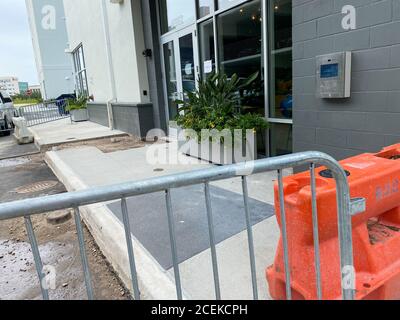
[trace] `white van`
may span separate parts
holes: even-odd
[[[7,91],[3,90],[0,90],[0,133],[2,133],[9,136],[14,126],[12,120],[12,119],[17,113],[15,108],[14,107],[13,102]]]

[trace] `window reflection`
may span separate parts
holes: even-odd
[[[270,2],[270,6],[269,10],[270,14],[269,24],[270,28],[270,79],[271,85],[270,90],[271,101],[270,118],[277,118],[292,119],[292,108],[293,104],[292,93],[292,42],[292,7],[291,0],[275,0]]]
[[[241,0],[218,0],[218,9],[225,9],[235,5],[236,4],[240,3]]]
[[[244,110],[251,112],[257,112],[265,116],[264,99],[264,84],[262,72],[262,57],[261,53],[262,47],[262,29],[261,8],[260,1],[255,1],[231,10],[221,15],[218,19],[219,48],[220,60],[220,67],[228,76],[236,73],[240,78],[244,79],[259,71],[259,76],[250,89],[242,93],[242,106]]]
[[[161,26],[161,30],[163,34],[171,31],[179,27],[190,23],[195,22],[196,17],[195,0],[160,0],[160,12]]]
[[[245,79],[257,72],[259,73],[258,78],[252,83],[251,87],[239,93],[241,106],[245,112],[258,113],[265,117],[264,83],[262,61],[262,14],[260,1],[253,1],[228,11],[220,15],[217,20],[218,30],[218,42],[220,65],[220,69],[228,75],[237,74],[240,78]],[[260,133],[258,139],[259,153],[265,154],[265,133]]]
[[[215,57],[214,34],[213,20],[207,20],[209,21],[204,22],[199,25],[200,52],[200,58],[203,77],[215,70]],[[209,64],[211,63],[211,69]]]
[[[194,60],[193,43],[193,39],[192,34],[189,34],[179,39],[180,56],[181,64],[182,85],[183,89],[183,93],[187,92],[187,91],[191,92],[195,91],[196,87],[195,69]]]
[[[197,0],[198,4],[198,17],[199,19],[204,17],[212,13],[214,9],[214,0]]]
[[[251,3],[231,10],[219,16],[218,21],[219,44],[221,59],[225,64],[229,63],[236,59],[242,58],[253,57],[261,54],[262,29],[261,28],[261,8],[259,0]]]
[[[172,121],[178,114],[178,106],[175,101],[175,100],[179,98],[177,84],[176,66],[175,59],[174,45],[172,41],[163,45],[163,49],[164,53],[164,58],[166,78],[166,85],[168,100],[169,117]]]

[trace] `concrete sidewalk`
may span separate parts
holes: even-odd
[[[70,191],[131,181],[135,181],[187,171],[211,167],[212,165],[197,160],[188,165],[151,165],[146,160],[146,153],[149,147],[105,154],[95,148],[86,148],[48,152],[46,156],[49,165]],[[265,276],[265,268],[272,264],[279,235],[279,231],[275,217],[259,216],[263,212],[273,211],[273,184],[276,177],[276,173],[264,173],[248,177],[251,201],[256,205],[251,214],[261,217],[255,221],[254,230],[258,283],[261,298],[269,299]],[[222,237],[218,247],[218,256],[221,275],[221,288],[224,299],[252,299],[251,278],[248,249],[247,234],[243,227],[234,227],[232,235],[227,231],[228,238]],[[129,285],[129,268],[124,240],[122,224],[118,217],[118,203],[92,205],[84,209],[85,220],[102,250],[125,283]],[[147,241],[160,236],[152,234],[142,243],[136,239],[142,236],[133,229],[135,239],[134,244],[138,267],[141,289],[146,297],[152,299],[176,299],[172,269],[168,269],[168,262],[163,269],[160,263],[166,260],[158,260],[157,248],[151,246]],[[209,245],[205,247],[205,251],[191,253],[181,241],[179,247],[187,252],[180,260],[183,288],[187,299],[214,299],[213,283]],[[223,201],[228,201],[231,207],[228,211],[240,213],[241,179],[237,178],[212,183],[213,193],[214,215],[218,216],[224,213]],[[133,199],[130,208],[130,216],[141,226],[146,227],[140,220],[146,219],[146,213],[139,210],[150,210],[163,214],[161,207],[154,207],[157,200],[151,199],[144,204]],[[179,233],[178,237],[188,228],[195,228],[198,223],[193,220],[190,225],[182,226],[182,219],[187,223],[205,210],[198,207],[201,200],[193,201],[189,197],[188,201],[192,203],[193,212],[185,216],[175,211],[177,228],[184,227]],[[220,226],[232,222],[221,217]],[[175,205],[184,196],[180,195],[174,201]],[[190,241],[186,241],[186,246],[190,246]],[[170,148],[166,143],[163,147]],[[135,203],[139,208],[135,210]],[[222,202],[219,206],[216,201]]]
[[[118,130],[110,130],[109,128],[89,121],[74,123],[68,118],[67,118],[35,126],[29,128],[34,135],[35,143],[41,151],[45,150],[51,147],[66,143],[92,140],[110,137],[124,136],[128,134]]]

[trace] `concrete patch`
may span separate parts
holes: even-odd
[[[196,255],[210,247],[204,190],[203,186],[199,185],[171,190],[172,203],[174,215],[178,250],[180,263]],[[165,270],[173,267],[166,211],[165,193],[155,193],[127,199],[127,203],[130,214],[131,229],[134,235],[159,263]],[[219,243],[245,230],[246,226],[243,196],[217,187],[210,186],[216,241]],[[252,226],[274,215],[274,208],[270,205],[253,199],[249,199]],[[120,201],[107,205],[122,222],[121,206]]]
[[[71,123],[70,119],[69,118],[34,126],[29,128],[34,135],[35,143],[40,150],[45,150],[51,147],[66,143],[91,140],[109,137],[123,136],[128,135],[121,131],[115,130],[111,130],[108,128],[89,121],[76,123]]]

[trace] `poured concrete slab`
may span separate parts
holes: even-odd
[[[204,191],[204,187],[199,185],[171,190],[172,206],[175,225],[179,264],[210,248],[210,244]],[[162,266],[166,270],[173,267],[166,209],[165,193],[153,193],[128,199],[127,203],[130,216],[131,229],[134,235]],[[210,189],[213,213],[216,242],[220,243],[246,229],[246,225],[243,196],[211,185]],[[249,207],[251,214],[251,223],[254,225],[274,215],[274,209],[271,205],[249,198]],[[121,204],[119,202],[108,205],[111,211],[122,221]]]
[[[35,143],[39,148],[40,150],[65,143],[84,141],[97,139],[111,137],[127,135],[126,133],[118,130],[110,130],[109,128],[89,121],[74,123],[68,118],[35,126],[29,128],[34,135]]]
[[[222,299],[227,300],[253,300],[253,290],[250,263],[247,232],[244,231],[228,239],[221,243],[217,246],[217,252],[221,294]],[[280,233],[279,229],[275,216],[261,222],[253,227],[255,251],[257,284],[258,294],[260,299],[271,300],[266,279],[265,272],[267,267],[273,264]],[[180,264],[180,271],[182,279],[182,285],[189,294],[192,299],[199,300],[206,300],[215,299],[215,291],[211,255],[211,250],[209,249]],[[173,269],[169,269],[169,273],[173,276]]]
[[[176,164],[150,164],[147,159],[148,147],[137,149],[104,154],[95,148],[85,148],[48,152],[46,156],[47,162],[69,191],[86,189],[90,187],[138,180],[211,167],[212,165],[204,163],[196,163],[184,165]],[[253,220],[257,262],[257,279],[259,284],[261,297],[268,298],[264,272],[265,268],[272,263],[279,236],[279,230],[274,217],[267,219],[268,214],[264,216],[273,203],[273,188],[277,173],[264,173],[248,177],[249,195],[260,209],[251,210],[255,217],[261,213],[260,220]],[[123,230],[121,220],[117,218],[119,203],[112,205],[115,215],[109,208],[110,203],[88,206],[82,209],[83,216],[103,252],[127,286],[130,287],[129,268]],[[227,299],[235,298],[252,299],[249,265],[247,235],[241,226],[236,234],[221,236],[218,248],[218,256],[221,272],[221,285],[223,292],[223,297]],[[134,244],[141,288],[146,296],[152,299],[175,299],[173,271],[162,267],[147,247],[135,237]],[[187,298],[214,299],[213,283],[209,249],[203,245],[181,257],[181,268],[184,296]],[[196,209],[196,215],[191,216],[189,211],[174,209],[177,228],[185,229],[189,220],[194,225],[202,212],[204,218],[204,196],[190,198],[199,205],[187,204],[187,201],[181,201],[183,208],[188,205],[188,208],[203,206],[203,211]],[[237,208],[242,198],[240,177],[224,181],[212,183],[213,190],[218,190],[217,194],[227,194],[224,199],[237,199]],[[153,199],[143,200],[139,205],[128,200],[130,212],[134,224],[147,217],[144,207],[152,205],[151,201],[156,201],[161,209],[164,196],[159,196]],[[232,222],[225,216],[229,212],[228,207],[222,205],[221,199],[216,200],[214,195],[213,200],[214,215],[223,217],[219,222],[227,225]],[[150,218],[165,226],[165,207]],[[200,238],[205,243],[206,232],[191,239],[186,234],[186,242],[196,247],[195,242]],[[157,241],[160,234],[150,230],[147,239]],[[166,245],[169,241],[163,232],[162,236],[165,252],[170,255],[169,249]],[[173,200],[174,206],[178,203],[176,198],[181,198],[187,194],[174,193]],[[202,189],[194,189],[190,192],[199,194]],[[189,247],[187,243],[183,246],[178,242],[179,249]],[[207,228],[202,219],[202,227]],[[163,213],[164,220],[159,219]],[[166,268],[171,263],[165,263]],[[165,144],[165,148],[172,147]],[[146,227],[151,227],[149,222]]]

